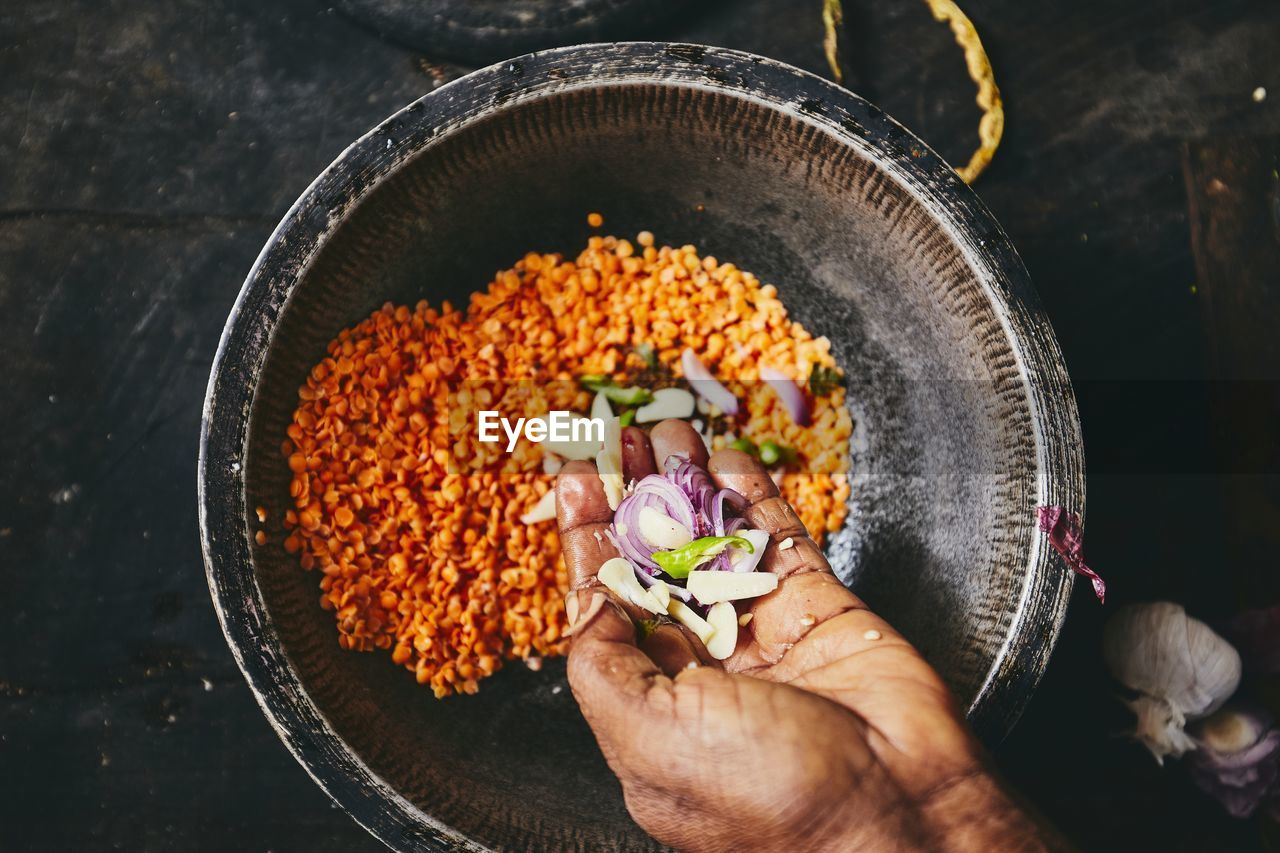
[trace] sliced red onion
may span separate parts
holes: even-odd
[[[698,566],[698,570],[709,571],[730,571],[730,561],[729,552],[727,551],[719,554],[714,557],[708,562]]]
[[[811,421],[808,403],[801,388],[786,374],[779,370],[761,363],[759,370],[761,379],[773,389],[787,409],[794,423],[800,426],[808,426]]]
[[[605,531],[609,540],[632,565],[640,582],[649,589],[659,580],[666,580],[672,595],[705,615],[706,609],[678,580],[667,578],[653,558],[654,547],[640,533],[640,515],[647,507],[663,513],[686,527],[695,538],[713,535],[733,535],[740,531],[755,546],[753,552],[745,555],[736,563],[731,562],[730,553],[738,558],[739,552],[735,549],[720,553],[702,566],[703,570],[751,571],[756,568],[768,542],[768,535],[759,530],[746,530],[747,522],[740,514],[749,506],[742,494],[730,489],[716,489],[706,470],[692,463],[685,455],[673,455],[665,461],[663,475],[650,475],[635,483],[616,511],[613,524]]]
[[[769,533],[755,529],[740,530],[737,535],[740,535],[751,543],[755,549],[751,552],[744,554],[735,562],[731,566],[731,570],[735,572],[750,572],[755,571],[761,560],[770,541]]]
[[[674,584],[668,583],[667,585],[672,596],[676,597],[686,603],[691,603],[695,600],[692,595],[686,588],[678,586]],[[636,572],[640,581],[646,588],[650,588],[661,580],[657,577],[644,572]]]
[[[667,460],[666,477],[686,494],[692,503],[698,522],[696,527],[690,528],[696,538],[701,536],[710,535],[710,517],[713,501],[716,491],[713,483],[705,470],[686,459],[674,456]]]
[[[1090,579],[1096,596],[1100,604],[1105,602],[1106,582],[1083,561],[1083,533],[1081,520],[1078,515],[1060,506],[1038,506],[1037,511],[1040,530],[1047,535],[1050,543],[1074,572]]]
[[[1258,709],[1243,707],[1227,707],[1217,712],[1199,727],[1198,749],[1188,755],[1186,765],[1193,782],[1220,803],[1234,818],[1248,818],[1263,801],[1280,776],[1280,730],[1272,728],[1270,716]]]
[[[712,528],[711,535],[722,536],[727,535],[724,508],[726,501],[739,513],[743,512],[748,505],[747,500],[734,490],[726,488],[718,491],[711,500],[710,520]]]
[[[682,354],[682,365],[685,377],[694,392],[728,416],[735,416],[739,409],[739,402],[735,396],[711,374],[690,348],[685,348]]]
[[[683,525],[692,532],[698,529],[700,522],[700,515],[690,497],[690,493],[665,476],[650,475],[637,482],[632,493],[622,500],[618,508],[610,531],[620,552],[640,570],[653,574],[658,573],[658,566],[651,556],[653,549],[640,535],[639,522],[640,512],[647,507],[662,512]]]

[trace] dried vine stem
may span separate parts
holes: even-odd
[[[924,0],[936,20],[949,24],[956,42],[963,50],[969,75],[978,87],[976,102],[983,112],[979,125],[979,145],[965,165],[956,171],[966,183],[973,183],[989,165],[1001,141],[1004,125],[1003,105],[990,62],[974,25],[953,0]],[[823,0],[824,51],[835,82],[843,83],[843,75],[840,67],[837,30],[843,20],[842,0]]]
[[[824,39],[823,43],[824,51],[834,79],[836,83],[843,83],[843,74],[839,60],[838,29],[842,22],[843,16],[841,0],[823,0],[822,16],[824,25]]]
[[[936,20],[949,23],[956,42],[963,50],[969,75],[978,87],[976,102],[983,112],[978,126],[980,146],[971,156],[968,163],[956,171],[966,183],[973,183],[990,163],[1002,138],[1004,123],[1003,105],[990,62],[977,32],[972,23],[952,0],[925,0]]]

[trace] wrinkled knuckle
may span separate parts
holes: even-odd
[[[815,572],[830,573],[830,566],[824,555],[813,540],[802,533],[803,538],[794,538],[792,546],[785,549],[775,547],[770,550],[765,568],[783,579],[804,572]]]
[[[753,527],[768,531],[777,542],[788,537],[797,539],[808,535],[803,524],[789,503],[783,497],[775,495],[763,499],[749,507],[745,512],[745,516]]]

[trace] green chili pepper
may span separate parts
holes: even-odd
[[[651,391],[637,386],[633,386],[626,388],[620,388],[616,386],[606,386],[600,389],[609,401],[624,406],[637,406],[644,405],[653,401],[653,395]]]
[[[750,440],[746,438],[738,438],[730,444],[730,448],[738,450],[749,454],[753,456],[759,456],[759,448]]]
[[[730,547],[742,547],[749,553],[754,553],[754,547],[748,539],[740,536],[710,536],[697,539],[677,549],[652,553],[652,558],[665,573],[676,579],[684,579],[701,564],[711,559]]]
[[[589,390],[596,392],[602,392],[609,401],[624,406],[640,406],[653,401],[653,392],[638,386],[623,388],[617,386],[611,377],[601,374],[588,374],[579,377],[580,383]]]
[[[636,411],[635,409],[627,409],[620,415],[620,426],[625,427],[629,426],[634,422]]]
[[[760,445],[759,459],[765,465],[771,467],[780,464],[791,464],[797,460],[797,451],[793,448],[778,444],[770,439]]]

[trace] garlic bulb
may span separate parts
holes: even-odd
[[[1125,607],[1113,616],[1104,630],[1103,651],[1107,667],[1117,680],[1140,695],[1127,703],[1138,718],[1133,736],[1145,745],[1161,765],[1166,755],[1179,756],[1195,747],[1195,743],[1184,731],[1185,722],[1207,716],[1219,708],[1235,691],[1241,678],[1241,660],[1235,649],[1204,623],[1188,616],[1182,607],[1166,601]]]

